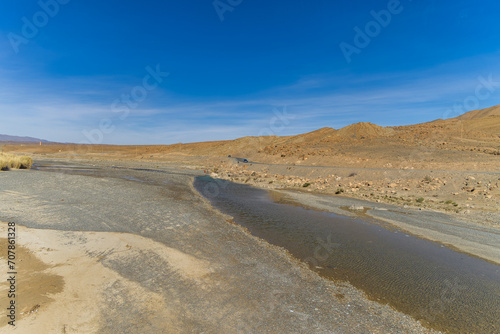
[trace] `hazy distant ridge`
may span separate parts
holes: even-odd
[[[28,142],[49,142],[46,140],[30,137],[25,136],[25,137],[16,136],[12,136],[8,135],[0,134],[0,141]]]

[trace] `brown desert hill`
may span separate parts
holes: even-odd
[[[368,122],[361,122],[352,124],[342,128],[337,131],[338,135],[344,138],[356,138],[385,137],[389,136],[394,135],[395,131],[389,127],[384,127]]]
[[[488,108],[478,110],[474,110],[463,114],[457,117],[456,118],[456,119],[465,120],[469,120],[474,119],[483,118],[491,116],[500,116],[500,105],[499,105]]]
[[[244,157],[251,161],[260,162],[297,165],[378,167],[393,166],[390,168],[464,168],[465,164],[470,164],[468,168],[477,170],[479,157],[485,157],[489,166],[499,166],[498,155],[500,155],[500,105],[482,110],[475,110],[455,118],[405,126],[383,127],[372,123],[364,122],[352,124],[338,130],[326,127],[310,132],[293,136],[276,136],[244,137],[233,140],[166,145],[131,146],[82,145],[27,146],[23,147],[5,146],[6,151],[16,152],[51,153],[58,155],[90,154],[100,158],[113,159],[174,159],[181,160],[190,157],[221,158],[230,155],[234,157]]]
[[[284,142],[286,144],[303,144],[307,143],[316,142],[323,140],[326,138],[331,138],[336,139],[338,138],[337,134],[337,130],[330,127],[325,127],[320,129],[303,134],[292,136],[288,136]]]
[[[500,138],[500,105],[484,109],[470,111],[457,117],[444,120],[438,119],[430,122],[406,126],[395,127],[403,137],[410,135],[415,138],[428,139],[435,139],[437,138],[444,139],[452,137],[457,137],[471,139],[487,138],[494,139]]]
[[[475,110],[471,111],[459,116],[454,119],[461,127],[467,131],[471,132],[471,136],[478,136],[491,135],[500,138],[500,105],[480,110]]]

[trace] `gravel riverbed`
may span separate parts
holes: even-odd
[[[76,332],[103,333],[432,333],[410,317],[366,298],[362,292],[345,283],[334,283],[318,276],[283,250],[254,237],[230,221],[230,217],[217,212],[192,186],[193,177],[203,175],[203,171],[152,166],[136,163],[116,162],[54,161],[38,161],[41,170],[23,170],[0,173],[0,221],[16,223],[19,227],[19,243],[32,255],[48,260],[51,250],[61,256],[52,263],[45,263],[51,273],[62,277],[65,282],[63,292],[54,293],[38,305],[37,313],[18,315],[18,330],[28,333],[44,327],[54,333],[68,332],[72,327]],[[49,315],[57,304],[60,310],[73,310],[79,303],[94,310],[77,317]],[[92,281],[70,279],[84,257],[89,267],[84,271],[95,273]],[[67,290],[75,291],[71,299],[59,297]]]

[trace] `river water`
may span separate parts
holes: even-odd
[[[287,250],[295,257],[307,263],[312,270],[329,279],[349,283],[365,292],[371,299],[387,304],[421,321],[426,326],[450,333],[500,333],[500,266],[457,252],[437,243],[417,238],[379,222],[351,218],[275,202],[267,191],[225,181],[215,180],[207,176],[195,178],[194,187],[220,211],[234,217],[234,221],[249,230],[252,234]]]

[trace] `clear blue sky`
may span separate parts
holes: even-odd
[[[320,0],[240,0],[146,1],[46,0],[37,1],[18,0],[0,2],[0,133],[33,136],[55,141],[119,144],[161,144],[226,139],[263,134],[288,135],[307,132],[326,126],[337,128],[359,121],[368,121],[381,125],[411,124],[456,116],[459,112],[500,104],[500,2],[491,0],[477,2],[460,0],[342,1]]]

